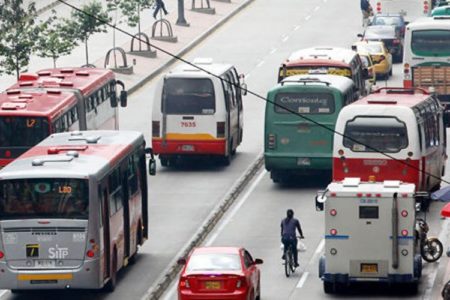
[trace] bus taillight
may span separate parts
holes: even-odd
[[[4,252],[0,251],[0,259],[3,259],[4,257]]]
[[[408,216],[408,212],[406,210],[402,210],[401,215],[403,217],[407,217]]]
[[[225,122],[217,122],[217,137],[220,138],[224,138],[225,136]]]
[[[160,122],[158,121],[152,121],[152,137],[160,137]]]
[[[88,250],[86,254],[87,257],[92,258],[95,256],[95,252],[92,250]]]
[[[268,148],[271,149],[275,149],[276,147],[276,135],[274,134],[269,134],[268,137]]]
[[[401,231],[402,236],[408,236],[408,230],[404,229]]]
[[[336,216],[337,214],[337,210],[335,209],[331,209],[330,212],[331,217],[332,216]]]
[[[381,13],[381,2],[377,2],[376,7],[377,13]]]
[[[330,234],[334,236],[337,235],[337,230],[335,229],[331,229],[330,232]]]

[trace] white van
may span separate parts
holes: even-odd
[[[246,94],[246,86],[243,80],[243,75],[239,76],[234,66],[230,64],[213,63],[212,59],[195,59],[194,64],[205,71],[200,70],[192,66],[184,65],[170,72],[163,77],[156,88],[152,119],[152,141],[154,152],[159,155],[162,166],[173,165],[178,157],[187,156],[218,156],[225,165],[229,165],[232,156],[241,142],[243,135],[243,111],[242,96]]]

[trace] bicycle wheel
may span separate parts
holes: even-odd
[[[291,255],[290,261],[290,265],[291,273],[294,273],[296,268],[294,262],[293,252],[291,250],[290,253],[290,257]]]
[[[285,273],[286,277],[290,277],[291,273],[291,267],[290,267],[292,264],[292,254],[290,250],[291,249],[287,249],[285,255],[285,260],[284,264],[285,268]]]
[[[424,260],[428,262],[434,262],[438,260],[442,255],[443,251],[443,247],[442,243],[437,239],[439,238],[428,238],[423,244],[421,248],[421,255]]]

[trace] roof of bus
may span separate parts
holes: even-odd
[[[308,86],[319,86],[327,88],[329,87],[339,89],[337,90],[344,91],[350,89],[354,84],[352,80],[344,76],[332,75],[303,75],[296,75],[285,78],[273,89],[282,89],[283,86],[297,86],[301,87]]]
[[[231,68],[234,66],[230,64],[218,63],[213,63],[212,60],[204,59],[203,60],[199,59],[195,59],[193,63],[197,66],[217,76],[219,76],[223,74]],[[177,77],[183,76],[190,77],[204,77],[206,76],[208,77],[213,76],[195,67],[190,65],[183,64],[177,67],[168,73],[166,77],[176,76]]]
[[[430,97],[430,96],[426,91],[420,92],[421,91],[412,92],[411,90],[400,88],[384,88],[377,90],[365,97],[349,105],[349,106],[362,105],[366,105],[375,106],[380,105],[384,107],[388,105],[400,107],[414,107],[414,106]]]
[[[0,116],[24,116],[47,117],[53,118],[62,113],[64,108],[77,104],[77,100],[73,93],[52,89],[48,90],[37,91],[9,90],[0,94]]]
[[[109,171],[112,165],[119,161],[122,156],[130,151],[134,148],[144,143],[144,139],[142,133],[134,131],[86,131],[82,132],[72,132],[60,133],[51,135],[40,143],[26,152],[0,171],[0,179],[36,178],[49,177],[85,178],[90,175],[100,175]]]
[[[448,29],[450,26],[450,16],[440,16],[438,17],[432,17],[422,18],[418,19],[413,22],[409,23],[407,26],[407,30],[411,30],[412,29],[416,30],[425,29]]]
[[[7,89],[30,88],[55,88],[76,89],[80,90],[83,95],[88,95],[100,86],[115,78],[114,74],[111,70],[96,68],[57,68],[55,69],[47,69],[41,70],[34,74],[21,74],[18,82],[9,88]]]
[[[344,48],[336,47],[330,47],[324,46],[322,47],[313,47],[299,50],[292,53],[289,57],[287,61],[313,60],[321,59],[324,60],[334,60],[346,63],[350,63],[357,53],[353,50]]]

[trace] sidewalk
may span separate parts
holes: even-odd
[[[210,0],[211,6],[215,8],[216,14],[212,15],[190,11],[191,1],[185,0],[185,18],[191,26],[187,27],[175,25],[177,17],[177,0],[167,0],[166,4],[169,14],[165,17],[172,25],[173,33],[178,39],[178,43],[163,42],[150,39],[150,43],[180,57],[190,50],[231,17],[254,0],[234,0],[230,3]],[[127,54],[127,61],[129,65],[135,61],[132,75],[116,74],[118,79],[124,82],[129,93],[133,92],[157,75],[166,67],[176,60],[157,50],[157,58],[148,58]],[[108,32],[94,34],[89,41],[89,51],[90,63],[94,62],[97,67],[103,68],[107,51],[112,48],[112,30],[108,27]],[[69,56],[61,57],[57,62],[57,67],[73,67],[85,64],[84,44],[80,44]],[[33,55],[27,72],[34,72],[40,69],[49,68],[53,66],[51,59],[44,59]],[[142,31],[150,37],[153,23],[152,10],[145,10],[141,15]],[[122,47],[127,53],[130,49],[131,37],[116,31],[116,46]],[[54,7],[59,17],[66,17],[70,16],[71,9],[62,3]],[[4,90],[17,80],[12,76],[2,76],[0,82],[0,90]],[[137,33],[137,28],[130,28],[123,22],[118,27],[132,34]],[[68,0],[69,3],[78,6],[89,1],[85,0]],[[45,18],[50,15],[50,11],[41,13],[40,18]],[[55,1],[45,0],[46,4]],[[118,65],[123,64],[119,58]],[[111,56],[110,65],[114,62]]]

